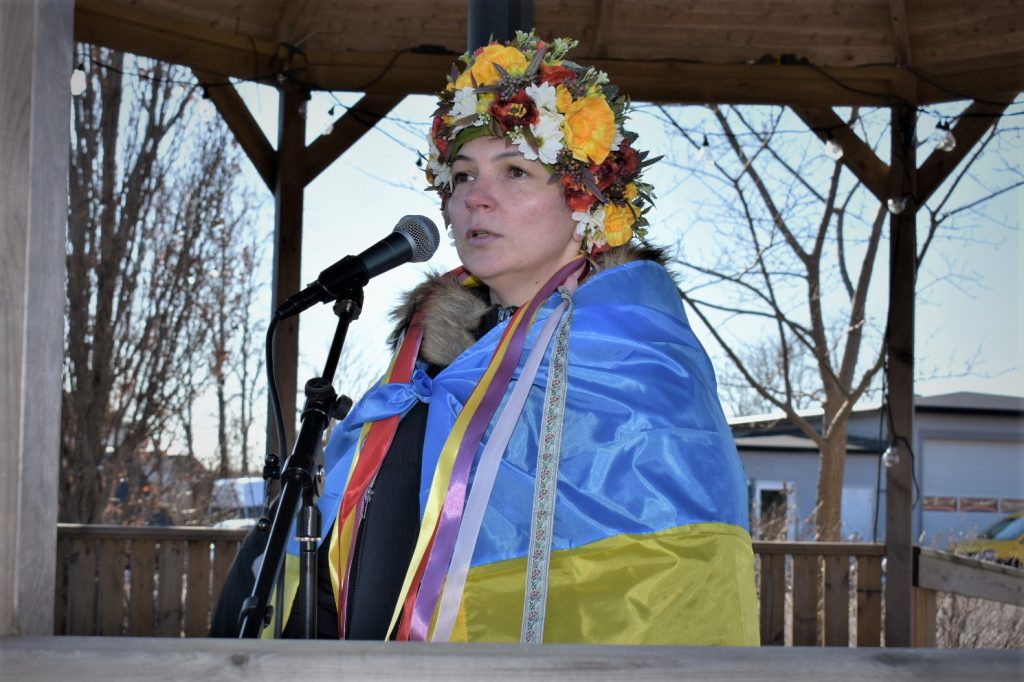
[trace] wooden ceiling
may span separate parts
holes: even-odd
[[[962,99],[1009,100],[1024,89],[1024,0],[534,0],[534,22],[543,37],[572,36],[581,40],[575,59],[602,66],[633,99],[666,102],[774,103],[813,106],[890,103],[900,99],[916,105]],[[319,89],[398,95],[437,91],[455,56],[467,48],[467,0],[75,0],[75,38],[79,40],[186,65],[210,74],[273,82],[284,75]]]

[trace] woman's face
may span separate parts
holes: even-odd
[[[581,241],[575,234],[575,223],[565,202],[561,184],[551,181],[551,174],[539,161],[527,161],[514,145],[501,138],[481,137],[470,141],[461,148],[452,165],[453,194],[448,203],[448,212],[458,254],[464,266],[490,287],[493,300],[507,306],[524,304],[560,268],[579,253]]]

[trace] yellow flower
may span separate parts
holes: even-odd
[[[608,245],[613,247],[622,245],[628,242],[633,235],[632,226],[636,220],[635,208],[630,204],[619,205],[607,203],[604,207],[604,227],[605,239]]]
[[[455,84],[455,89],[460,89],[473,86],[473,78],[478,86],[488,85],[498,82],[501,77],[494,65],[500,65],[509,75],[522,75],[529,65],[524,54],[519,50],[513,47],[495,44],[487,45],[476,57],[472,67],[461,74]]]
[[[565,114],[573,102],[572,96],[568,89],[563,85],[560,84],[556,86],[556,108],[559,113]]]
[[[635,199],[638,195],[638,190],[635,183],[631,182],[625,187],[624,194],[625,198],[631,201]]]
[[[615,138],[615,125],[614,114],[604,97],[599,95],[583,97],[571,103],[565,112],[565,117],[561,126],[564,136],[566,146],[577,160],[597,164],[602,163],[608,155]]]

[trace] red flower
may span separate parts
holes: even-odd
[[[447,131],[442,116],[435,116],[432,123],[431,134],[432,139],[442,158],[447,154],[449,143],[447,139]]]
[[[572,70],[562,65],[553,66],[541,63],[540,68],[540,72],[541,82],[547,82],[554,86],[569,80],[574,80],[576,76]]]
[[[573,212],[588,212],[593,205],[597,202],[597,198],[587,189],[574,181],[568,176],[561,176],[561,182],[565,189],[564,193],[567,204]]]
[[[495,100],[490,107],[490,113],[499,124],[504,131],[517,127],[527,126],[536,123],[539,119],[539,113],[535,104],[525,91],[521,90],[510,100]]]

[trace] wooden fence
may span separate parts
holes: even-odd
[[[245,532],[186,527],[165,528],[69,525],[58,527],[58,559],[55,610],[55,635],[119,635],[171,637],[200,637],[207,633],[213,608],[230,565]],[[882,592],[884,545],[863,543],[755,542],[762,645],[879,647],[882,643]],[[1024,605],[1024,571],[984,563],[931,550],[915,548],[915,646],[935,646],[935,591],[941,591]]]

